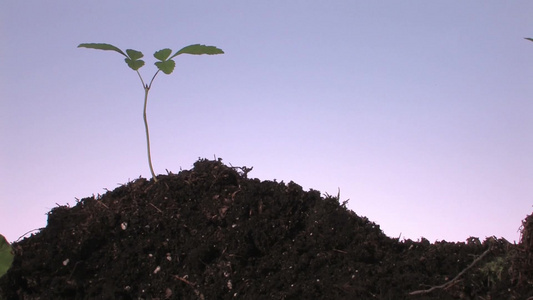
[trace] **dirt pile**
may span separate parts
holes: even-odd
[[[459,243],[400,240],[386,237],[377,224],[346,209],[335,196],[322,197],[319,191],[304,191],[295,183],[272,182],[246,178],[250,169],[229,167],[220,161],[198,160],[192,170],[158,176],[158,183],[140,178],[101,196],[82,199],[73,207],[59,206],[49,212],[47,228],[13,245],[16,256],[12,267],[6,276],[0,278],[0,298],[5,299],[368,299],[525,299],[533,295],[531,272],[531,256],[526,256],[526,244],[532,236],[528,234],[519,245],[510,244],[503,239],[489,238],[482,242],[475,238]]]

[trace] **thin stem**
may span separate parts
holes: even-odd
[[[141,81],[143,88],[147,87],[146,86],[139,71],[137,69],[136,71]]]
[[[153,82],[157,75],[160,71],[159,69],[154,75],[150,82],[149,87],[148,85],[148,89],[150,89]],[[143,84],[144,86],[144,81]],[[141,80],[142,82],[142,79]]]
[[[143,116],[145,127],[146,136],[147,142],[147,149],[149,166],[154,182],[157,182],[157,179],[153,169],[151,157],[149,131],[147,119],[147,113],[146,115],[148,97],[149,87],[144,85],[145,93]]]
[[[150,145],[149,130],[148,126],[146,110],[147,110],[148,94],[152,84],[155,78],[159,71],[159,70],[156,72],[152,79],[149,86],[145,84],[139,71],[137,69],[137,73],[140,79],[142,84],[145,91],[144,108],[143,112],[143,116],[145,127],[146,136],[147,142],[147,150],[149,167],[153,178],[155,183],[156,181],[157,183],[157,179],[153,169],[151,157],[151,150]]]

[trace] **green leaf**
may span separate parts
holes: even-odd
[[[165,61],[170,55],[172,52],[172,50],[167,48],[160,50],[154,53],[154,57],[159,60],[161,61]]]
[[[136,71],[143,66],[144,66],[145,62],[139,59],[143,57],[144,56],[142,52],[130,49],[127,49],[126,52],[127,53],[127,57],[125,60],[129,67],[134,70]]]
[[[79,45],[78,44],[78,48],[82,47],[85,48],[103,50],[110,50],[115,51],[125,56],[127,56],[123,51],[116,47],[112,45],[104,43],[83,43]]]
[[[529,40],[533,42],[533,38],[526,38],[524,39]]]
[[[126,58],[125,61],[131,69],[135,70],[136,71],[143,66],[144,66],[145,62],[142,60],[133,60],[129,58]]]
[[[172,73],[175,67],[175,61],[171,59],[170,60],[158,62],[155,63],[159,70],[163,71],[164,73],[168,75]]]
[[[2,277],[8,270],[11,266],[13,259],[14,256],[11,247],[3,235],[0,234],[0,277]]]
[[[137,60],[143,57],[144,55],[143,56],[142,52],[130,49],[127,49],[126,52],[129,58],[131,58],[133,60]]]
[[[169,58],[173,58],[178,55],[183,54],[187,54],[200,55],[205,54],[210,55],[221,54],[225,53],[220,49],[214,46],[209,46],[197,44],[193,44],[195,45],[190,45],[183,48],[177,52],[172,56]]]

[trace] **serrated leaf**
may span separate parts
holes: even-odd
[[[165,61],[170,55],[172,52],[172,50],[167,48],[160,50],[154,53],[154,57],[159,60],[161,61]]]
[[[8,270],[11,266],[13,259],[14,256],[11,247],[3,235],[0,235],[0,277],[2,277]]]
[[[108,50],[115,51],[125,56],[127,56],[124,52],[117,47],[114,46],[110,44],[102,43],[83,43],[79,45],[78,44],[78,48],[82,47],[85,48],[95,49],[102,50]]]
[[[133,60],[129,58],[126,58],[125,61],[131,69],[135,70],[136,71],[144,65],[146,63],[142,60]]]
[[[129,58],[131,58],[133,60],[137,60],[143,57],[144,55],[143,56],[142,52],[130,49],[127,49],[126,52]]]
[[[190,45],[183,48],[170,57],[173,58],[178,55],[182,54],[186,54],[199,55],[205,54],[210,55],[221,54],[225,53],[220,49],[214,46],[209,46],[197,44],[193,44],[195,45]]]
[[[172,73],[175,67],[175,61],[171,59],[166,61],[156,62],[155,64],[158,68],[160,70],[166,74],[168,75]]]
[[[525,39],[533,42],[533,38],[525,38]]]

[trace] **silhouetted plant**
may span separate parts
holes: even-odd
[[[137,72],[145,91],[143,116],[147,142],[147,148],[149,167],[154,181],[157,182],[157,179],[153,169],[151,157],[150,142],[148,124],[146,115],[146,111],[149,91],[154,80],[158,73],[161,71],[167,75],[172,73],[175,67],[175,62],[173,58],[181,54],[185,54],[200,55],[205,54],[210,55],[221,54],[225,53],[220,49],[214,46],[209,46],[197,44],[186,46],[171,56],[173,50],[166,48],[158,51],[154,53],[154,57],[158,60],[155,64],[158,69],[152,78],[149,84],[145,84],[144,80],[138,70],[146,63],[141,59],[144,55],[139,51],[128,49],[125,52],[112,45],[104,43],[83,43],[78,46],[79,47],[102,50],[109,50],[117,52],[126,57],[125,61],[131,69]]]

